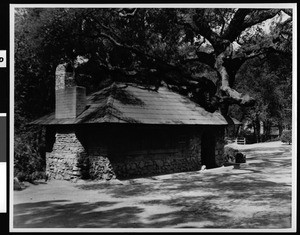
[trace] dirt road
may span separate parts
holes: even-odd
[[[211,228],[234,229],[238,228],[245,229],[282,229],[291,227],[292,156],[291,145],[287,145],[280,142],[271,142],[262,144],[235,146],[247,155],[247,163],[241,165],[241,169],[235,169],[231,166],[201,171],[166,175],[123,181],[115,181],[111,183],[89,182],[81,182],[73,183],[65,181],[51,181],[37,185],[28,184],[27,188],[21,191],[14,191],[14,218],[13,222],[14,228]]]

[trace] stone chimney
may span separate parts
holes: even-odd
[[[80,86],[76,86],[75,81],[73,68],[66,63],[62,64],[59,64],[56,69],[55,95],[56,99],[55,106],[55,119],[71,118],[75,118],[79,115],[85,110],[86,106],[86,89]]]

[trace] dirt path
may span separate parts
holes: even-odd
[[[247,156],[247,163],[241,165],[241,169],[235,169],[231,166],[196,172],[174,174],[123,181],[116,181],[111,183],[89,182],[81,182],[73,183],[65,181],[52,181],[37,185],[31,185],[23,191],[14,191],[14,228],[166,228],[225,228],[229,229],[240,228],[252,229],[287,228],[291,228],[291,164],[292,157],[290,145],[284,145],[277,141],[272,143],[238,146]]]

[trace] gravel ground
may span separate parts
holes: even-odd
[[[263,229],[286,229],[291,228],[292,204],[292,146],[278,142],[271,142],[251,145],[231,145],[247,155],[247,163],[241,164],[240,168],[236,169],[232,166],[218,168],[201,171],[172,174],[121,181],[116,180],[109,183],[105,183],[97,181],[80,181],[76,183],[52,180],[35,185],[27,183],[25,190],[13,192],[13,228],[104,228],[108,229],[115,228],[179,229],[209,229]]]

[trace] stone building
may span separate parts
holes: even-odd
[[[46,126],[46,172],[50,178],[67,180],[79,177],[97,179],[128,178],[178,172],[199,170],[204,165],[208,168],[222,166],[224,162],[224,133],[227,122],[219,112],[211,113],[206,111],[198,105],[187,98],[164,87],[160,87],[158,91],[143,88],[133,84],[125,84],[115,83],[86,97],[85,88],[76,86],[74,82],[72,72],[68,72],[63,64],[56,69],[56,111],[31,123]]]

